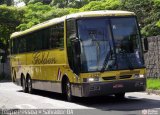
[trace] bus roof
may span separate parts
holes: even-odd
[[[95,17],[110,16],[124,16],[131,15],[135,15],[135,13],[133,12],[125,11],[111,10],[103,10],[99,11],[93,11],[83,12],[72,14],[70,14],[66,16],[67,18],[67,19],[71,18],[75,18],[90,17]]]
[[[18,32],[16,32],[11,35],[11,39],[20,36],[33,32],[37,30],[39,30],[50,26],[64,21],[65,19],[76,18],[91,17],[96,17],[111,16],[128,16],[135,15],[135,13],[126,11],[109,10],[108,10],[104,10],[100,11],[93,11],[83,12],[72,14],[67,15],[59,18],[55,18],[44,22],[36,25],[26,30]]]

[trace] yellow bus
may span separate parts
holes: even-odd
[[[147,40],[142,41],[136,16],[133,12],[123,11],[110,11],[106,10],[104,11],[91,11],[72,14],[58,18],[52,19],[43,23],[41,23],[27,30],[13,33],[10,40],[11,53],[10,60],[11,64],[12,80],[23,88],[24,92],[32,93],[33,89],[43,90],[61,93],[65,95],[67,100],[71,102],[74,96],[80,97],[84,97],[104,95],[114,94],[118,98],[124,98],[126,92],[131,92],[144,91],[146,87],[145,68],[143,54],[148,48]]]

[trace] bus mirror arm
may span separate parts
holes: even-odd
[[[75,46],[77,54],[80,55],[81,51],[80,42],[78,42],[80,41],[76,42],[76,46]]]
[[[74,55],[75,53],[74,58],[75,67],[74,71],[78,76],[80,72],[80,57],[81,51],[80,40],[76,37],[74,38],[72,38],[71,42],[73,49]]]
[[[143,38],[143,43],[144,49],[144,53],[147,53],[149,48],[148,41],[148,39],[147,38]]]
[[[74,45],[74,49],[77,55],[80,55],[81,51],[80,40],[77,38],[73,39],[72,41]]]

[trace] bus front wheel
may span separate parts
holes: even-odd
[[[67,78],[65,86],[65,94],[67,101],[71,102],[72,100],[73,102],[73,98],[71,88],[71,84]]]

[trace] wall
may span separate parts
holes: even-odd
[[[9,59],[7,62],[3,64],[4,63],[0,63],[0,74],[4,73],[3,72],[4,70],[5,76],[7,79],[10,78],[11,74],[10,69],[10,64]],[[3,70],[3,68],[4,68],[4,69]]]
[[[144,54],[145,61],[147,72],[147,77],[154,77],[156,78],[160,76],[160,36],[152,36],[154,37],[150,37],[148,38],[149,46],[149,50],[148,52]]]

